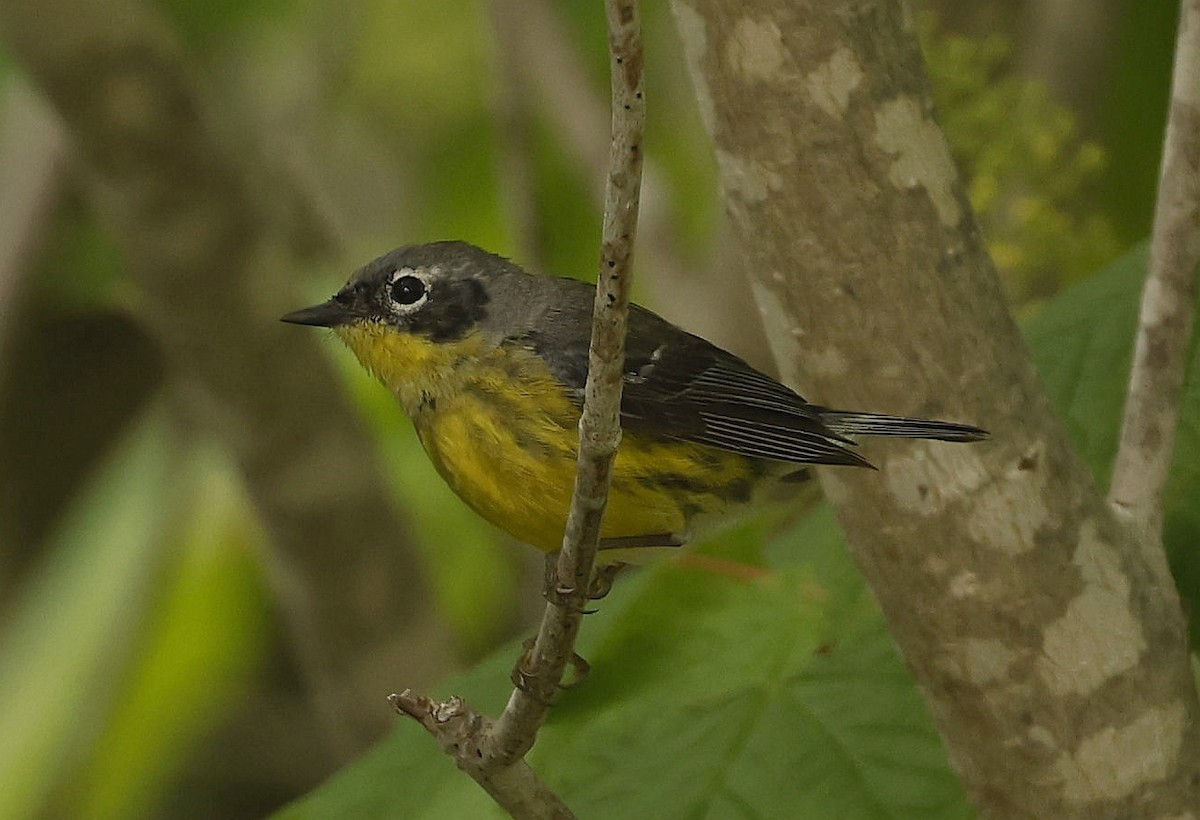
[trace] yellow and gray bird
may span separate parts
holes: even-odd
[[[510,261],[461,241],[404,246],[365,265],[329,301],[282,316],[284,322],[331,328],[361,362],[401,403],[439,474],[473,510],[514,537],[547,552],[560,548],[574,482],[578,432],[588,361],[594,286],[575,280],[530,274]],[[686,541],[697,520],[728,514],[777,482],[798,478],[806,465],[872,466],[854,450],[852,436],[869,435],[965,442],[986,438],[986,431],[966,424],[830,409],[814,404],[731,354],[634,304],[629,316],[621,415],[623,437],[613,465],[611,490],[602,530],[602,548],[676,546]]]

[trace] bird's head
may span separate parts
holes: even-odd
[[[490,313],[496,305],[493,293],[506,278],[532,279],[509,261],[462,242],[441,242],[401,247],[365,265],[328,301],[284,315],[282,322],[330,328],[350,348],[364,366],[409,405],[409,393],[427,391],[440,380],[450,379],[453,363],[496,344]]]

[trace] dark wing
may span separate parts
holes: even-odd
[[[706,445],[751,457],[788,462],[869,466],[867,461],[847,448],[854,443],[825,426],[816,409],[793,391],[716,346],[678,328],[643,308],[632,306],[627,343],[621,419],[624,429]],[[520,342],[532,345],[581,406],[586,375],[592,288],[587,287],[585,303],[573,297],[568,307],[561,302],[542,316],[538,330],[524,335]],[[571,286],[572,297],[585,295]]]
[[[710,343],[673,326],[653,314],[639,309],[631,313],[622,408],[622,424],[627,428],[717,447],[744,455],[787,462],[869,466],[867,461],[846,447],[853,443],[829,429],[812,406],[795,392]]]

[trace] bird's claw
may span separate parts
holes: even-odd
[[[532,635],[523,642],[521,655],[511,671],[510,679],[515,687],[529,696],[538,700],[546,705],[550,705],[551,701],[544,691],[544,687],[538,686],[541,674],[530,670],[533,665],[532,653],[537,639]],[[556,687],[562,690],[572,689],[582,684],[592,670],[588,661],[573,651],[568,663],[572,673],[572,680],[557,682]]]

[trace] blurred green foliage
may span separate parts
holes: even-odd
[[[48,242],[40,263],[42,269],[50,271],[73,271],[72,276],[45,276],[38,282],[38,297],[58,310],[69,309],[81,310],[118,302],[129,295],[129,283],[124,279],[120,251],[110,231],[77,192],[72,192],[58,210],[52,241]]]
[[[801,805],[813,816],[959,817],[968,814],[921,704],[824,507],[795,523],[773,513],[702,549],[721,558],[764,565],[770,573],[753,583],[670,563],[623,580],[585,630],[582,651],[597,666],[587,686],[567,694],[535,752],[535,764],[589,816],[635,816],[675,805],[681,814],[785,816]],[[178,442],[158,409],[134,416],[99,468],[87,476],[44,544],[20,545],[36,555],[0,613],[0,820],[37,816],[158,817],[211,738],[244,701],[280,640],[258,561],[258,531],[229,467],[202,443]],[[336,213],[347,262],[297,275],[297,290],[321,299],[338,286],[353,265],[403,242],[460,236],[509,254],[515,247],[497,190],[499,155],[492,107],[495,45],[482,1],[375,0],[354,6],[266,0],[204,4],[159,0],[201,73],[231,111],[252,110],[285,132],[310,128],[309,143],[284,161],[311,165],[323,206]],[[1037,85],[1013,76],[1005,39],[968,40],[926,24],[925,45],[939,111],[1010,293],[1018,303],[1048,301],[1028,330],[1031,347],[1073,438],[1102,481],[1111,463],[1142,264],[1135,255],[1055,299],[1062,286],[1085,279],[1149,225],[1175,4],[1126,1],[1116,22],[1122,31],[1102,109],[1078,115],[1052,103]],[[464,508],[434,473],[391,399],[330,343],[385,458],[397,500],[411,519],[438,601],[470,658],[488,651],[512,634],[524,595],[519,549]],[[710,264],[720,210],[713,163],[684,72],[667,4],[648,4],[642,14],[649,44],[650,160],[661,171],[684,262]],[[482,817],[496,814],[488,799],[448,764],[421,730],[405,724],[395,736],[284,817]],[[48,233],[28,299],[54,321],[71,310],[139,308],[114,240],[73,180]],[[588,173],[564,149],[551,119],[535,107],[531,142],[543,257],[553,272],[588,277],[595,266],[599,216],[587,193]],[[1172,476],[1167,538],[1182,591],[1191,600],[1200,592],[1200,565],[1190,547],[1200,538],[1200,512],[1188,501],[1200,483],[1200,381],[1193,361],[1179,451]],[[593,86],[580,91],[607,102],[607,61],[600,4],[557,3]],[[493,713],[502,706],[515,647],[506,644],[488,661],[445,686]],[[1104,145],[1082,134],[1078,122],[1101,123]],[[295,81],[296,64],[320,82]],[[0,52],[0,79],[12,62]]]
[[[59,782],[60,772],[88,748],[102,730],[105,705],[117,697],[130,639],[141,630],[164,558],[157,545],[168,523],[170,506],[181,501],[173,488],[165,498],[155,492],[168,472],[172,454],[164,441],[166,428],[160,417],[118,453],[65,515],[42,563],[9,605],[0,650],[0,733],[0,817],[30,817],[48,802]],[[156,495],[159,504],[146,504],[144,499]],[[80,701],[86,692],[87,708]]]
[[[487,104],[490,49],[485,5],[471,0],[452,0],[439,4],[436,13],[429,13],[429,5],[421,0],[377,0],[370,5],[348,85],[346,102],[365,122],[385,149],[398,151],[410,176],[403,194],[413,222],[393,244],[463,235],[479,237],[479,243],[504,244],[496,187],[484,181],[495,180],[495,126]]]
[[[1103,63],[1101,89],[1093,109],[1087,112],[1112,158],[1098,191],[1099,204],[1110,215],[1123,243],[1136,241],[1149,233],[1157,187],[1159,163],[1168,105],[1176,26],[1181,5],[1173,0],[1124,0],[1113,4],[1109,24],[1115,33],[1111,49]]]
[[[212,454],[196,459],[202,466],[191,491],[190,506],[172,526],[173,563],[161,580],[158,605],[146,620],[145,629],[106,728],[100,736],[74,789],[72,817],[121,820],[163,801],[166,789],[209,733],[211,725],[247,692],[247,685],[260,671],[269,635],[270,615],[259,566],[261,536],[229,468]]]
[[[1081,138],[1074,114],[1053,102],[1042,84],[1012,74],[1006,67],[1012,52],[1011,42],[998,34],[981,40],[939,31],[932,15],[923,15],[923,43],[939,115],[956,159],[969,175],[969,194],[994,260],[1015,303],[1021,305],[1053,295],[1065,285],[1088,276],[1115,256],[1120,246],[1110,218],[1093,197],[1107,165],[1105,152],[1096,142]]]
[[[267,617],[256,557],[248,540],[258,530],[227,469],[216,457],[177,447],[162,407],[156,407],[136,424],[74,501],[47,548],[44,562],[22,587],[19,599],[10,606],[0,644],[0,732],[0,818],[24,818],[46,813],[81,818],[122,818],[136,816],[157,804],[213,724],[241,698],[263,655]]]
[[[222,39],[256,23],[275,22],[298,14],[305,5],[297,0],[211,0],[204,3],[197,3],[186,0],[155,0],[155,4],[173,24],[173,29],[189,49],[196,53],[218,51],[222,44]]]

